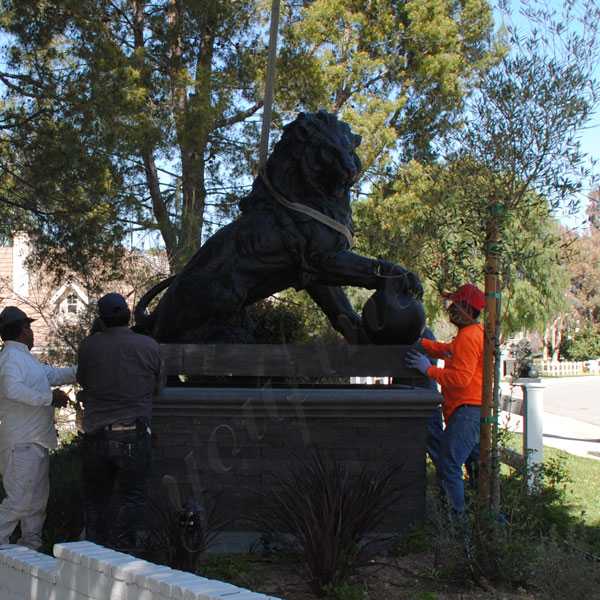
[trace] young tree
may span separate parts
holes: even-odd
[[[596,104],[597,86],[594,75],[598,46],[597,28],[600,22],[600,8],[593,2],[584,2],[583,12],[567,14],[566,21],[560,21],[543,7],[529,9],[529,15],[542,29],[535,28],[523,39],[516,30],[510,31],[511,51],[486,74],[468,106],[464,127],[454,139],[453,151],[448,155],[462,174],[465,203],[471,203],[472,211],[478,214],[482,235],[485,239],[485,273],[486,310],[483,396],[481,438],[480,500],[497,508],[497,496],[490,497],[492,459],[492,423],[497,414],[498,381],[495,376],[494,361],[498,357],[500,313],[498,307],[500,296],[499,276],[501,272],[506,230],[511,220],[528,215],[532,209],[551,211],[560,207],[574,206],[589,174],[588,164],[578,142],[578,134],[590,117]],[[562,23],[580,17],[582,25],[566,31]],[[573,11],[573,3],[568,3],[565,10]]]
[[[380,243],[372,233],[376,230],[390,252],[404,254],[404,264],[430,278],[437,291],[468,278],[485,281],[486,305],[484,388],[482,416],[480,496],[485,506],[490,501],[491,433],[496,411],[493,400],[499,390],[493,362],[498,355],[502,317],[499,305],[501,288],[509,282],[508,329],[523,322],[531,324],[554,312],[561,302],[560,289],[565,279],[552,264],[558,253],[558,237],[548,217],[556,209],[575,205],[591,170],[579,146],[578,135],[596,105],[597,85],[593,75],[597,59],[600,10],[594,1],[565,4],[566,15],[557,15],[541,4],[530,3],[525,10],[532,26],[526,35],[509,26],[506,31],[507,52],[482,77],[466,104],[462,127],[449,130],[443,149],[443,158],[429,168],[415,162],[399,169],[396,184],[380,186],[379,202],[365,203],[366,210],[358,211],[360,232],[366,232],[374,253]],[[522,315],[514,314],[519,294]],[[525,298],[536,301],[538,306],[526,306]]]

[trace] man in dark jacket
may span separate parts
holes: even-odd
[[[113,544],[122,548],[136,548],[143,523],[147,477],[150,465],[150,428],[153,397],[159,385],[161,364],[159,345],[152,338],[132,332],[128,326],[131,314],[124,297],[112,292],[98,301],[98,313],[106,329],[85,338],[79,349],[77,379],[83,389],[80,396],[84,409],[83,477],[86,538],[101,544]],[[123,503],[120,508],[112,538],[109,537],[108,510],[114,487],[118,481]]]

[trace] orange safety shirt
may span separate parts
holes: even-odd
[[[477,323],[460,328],[455,338],[449,343],[438,342],[426,339],[421,339],[421,344],[430,357],[442,359],[446,362],[444,369],[432,365],[427,371],[427,376],[434,379],[441,385],[443,398],[442,409],[446,423],[455,410],[462,405],[482,405],[483,355],[484,331],[481,324]]]

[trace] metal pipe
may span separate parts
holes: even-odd
[[[268,58],[267,69],[266,73],[265,84],[262,126],[259,153],[259,170],[265,166],[268,155],[269,143],[269,134],[271,126],[272,114],[272,109],[277,52],[277,41],[280,10],[280,0],[273,0],[272,2]]]

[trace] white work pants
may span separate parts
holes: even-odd
[[[35,549],[40,548],[42,530],[46,516],[46,509],[49,493],[49,453],[47,448],[35,443],[19,444],[0,452],[0,471],[6,496],[0,505],[0,544],[9,544],[9,538],[20,520],[21,526],[21,537],[17,543]]]

